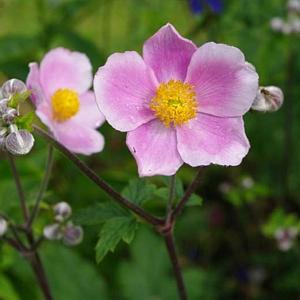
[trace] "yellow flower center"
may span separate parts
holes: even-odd
[[[188,83],[184,83],[178,80],[171,80],[166,83],[161,83],[157,89],[155,97],[152,98],[150,104],[150,108],[154,111],[157,118],[167,127],[171,125],[181,125],[196,117],[197,107],[196,95],[192,85]]]
[[[76,115],[79,110],[80,105],[78,93],[70,89],[58,89],[53,95],[51,98],[52,105],[53,119],[59,122],[63,122],[69,119],[75,115]]]

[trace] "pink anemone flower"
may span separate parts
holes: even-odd
[[[198,48],[191,41],[180,36],[172,25],[167,24],[145,42],[143,49],[143,57],[133,51],[112,54],[104,66],[100,67],[94,79],[94,87],[96,98],[100,108],[109,124],[119,131],[127,132],[127,145],[138,163],[139,176],[168,175],[173,175],[184,162],[192,166],[203,166],[211,164],[238,166],[251,147],[245,134],[242,116],[249,110],[258,90],[258,76],[253,67],[245,61],[244,55],[239,49],[223,44],[207,43]]]
[[[50,129],[57,141],[73,152],[88,155],[101,151],[104,146],[104,137],[96,130],[104,121],[104,116],[99,110],[96,103],[94,93],[88,89],[92,86],[92,67],[90,62],[86,55],[78,52],[73,52],[63,48],[56,48],[47,53],[41,61],[40,66],[36,63],[29,63],[30,71],[27,78],[27,86],[32,92],[32,101],[36,107],[36,113],[43,123]]]

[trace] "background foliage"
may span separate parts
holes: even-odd
[[[90,57],[95,70],[104,63],[107,56],[116,51],[141,50],[143,42],[161,26],[170,21],[185,36],[194,40],[198,45],[212,40],[237,46],[245,53],[247,60],[255,65],[260,76],[261,85],[278,85],[285,91],[286,99],[283,108],[276,114],[247,113],[245,122],[252,149],[242,165],[236,168],[210,167],[198,192],[203,200],[202,206],[189,206],[179,220],[175,232],[186,281],[191,299],[294,299],[300,296],[300,254],[298,241],[286,252],[280,251],[275,239],[276,231],[281,228],[299,227],[300,199],[300,158],[299,154],[300,114],[300,36],[285,36],[273,33],[270,28],[270,19],[275,16],[286,16],[285,0],[224,0],[224,11],[219,15],[205,13],[195,16],[189,8],[187,0],[0,0],[0,82],[12,77],[25,79],[28,72],[28,62],[39,60],[51,47],[62,46],[84,52]],[[51,222],[50,205],[59,201],[67,201],[73,206],[75,222],[85,225],[85,241],[77,248],[69,249],[57,243],[45,243],[41,250],[55,298],[59,300],[106,299],[127,300],[176,299],[176,289],[162,240],[148,229],[140,226],[131,215],[109,204],[107,197],[77,171],[73,165],[57,154],[53,173],[36,231],[41,232],[43,225]],[[87,162],[102,176],[127,196],[137,200],[147,208],[159,214],[164,212],[166,179],[158,177],[150,179],[145,183],[138,183],[136,165],[124,143],[124,134],[114,131],[106,124],[100,129],[106,137],[106,147],[103,153],[87,158]],[[0,243],[0,300],[33,300],[42,298],[30,270],[20,257],[8,247]],[[21,172],[29,203],[32,203],[42,177],[47,146],[39,138],[31,154],[17,161]],[[0,153],[0,211],[20,220],[16,191],[5,156]],[[186,166],[179,171],[178,193],[193,177],[194,170]],[[97,266],[94,248],[100,236],[110,246],[105,249],[97,246],[97,261],[103,260]],[[119,227],[124,231],[111,238],[109,229]],[[131,246],[117,242],[122,239],[126,242],[133,240]],[[200,198],[192,200],[194,204],[201,204]],[[115,252],[103,257],[110,249]]]

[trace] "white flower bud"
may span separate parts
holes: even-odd
[[[59,202],[54,206],[55,220],[59,222],[61,222],[65,220],[71,216],[72,212],[72,210],[69,204],[65,202]]]
[[[275,233],[275,237],[277,241],[278,245],[278,248],[282,251],[288,251],[293,246],[295,238],[296,238],[298,234],[298,230],[299,229],[291,227],[293,228],[285,228],[287,229],[279,228]]]
[[[0,114],[2,114],[6,112],[8,108],[7,105],[9,101],[9,99],[3,98],[5,99],[1,99],[0,102]]]
[[[44,228],[43,233],[44,237],[49,240],[60,240],[63,236],[61,226],[58,224],[57,223],[49,225]]]
[[[67,224],[65,228],[64,227],[63,240],[64,244],[68,246],[73,246],[77,245],[81,243],[83,239],[83,231],[82,227],[78,226],[74,226],[72,223],[68,223],[70,224]]]
[[[29,153],[32,148],[34,144],[34,139],[31,133],[26,130],[18,130],[16,126],[12,124],[11,128],[11,132],[6,138],[5,142],[5,146],[7,151],[14,155],[24,155]]]
[[[300,12],[300,1],[298,0],[289,0],[287,6],[289,11],[292,12]]]
[[[285,23],[284,22],[281,18],[277,17],[275,17],[271,19],[271,21],[270,25],[273,31],[280,32],[281,32]]]
[[[0,237],[4,235],[7,231],[8,225],[7,221],[2,217],[0,217]]]
[[[17,116],[18,114],[17,110],[13,108],[7,108],[5,112],[3,113],[2,118],[5,123],[10,124],[12,123]]]
[[[284,96],[282,90],[279,88],[275,86],[269,86],[265,87],[260,87],[257,93],[257,95],[252,105],[251,109],[254,110],[264,112],[273,112],[278,110],[282,105],[284,100]]]
[[[23,93],[27,91],[27,87],[26,87],[25,83],[20,80],[16,79],[12,79],[10,80],[5,82],[2,86],[1,92],[3,97],[8,98],[18,93]]]

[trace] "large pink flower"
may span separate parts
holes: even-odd
[[[68,149],[73,152],[87,155],[102,151],[104,144],[104,140],[102,135],[96,130],[104,121],[104,117],[96,105],[94,93],[88,89],[92,86],[92,67],[90,61],[84,54],[77,52],[72,52],[63,48],[57,48],[47,53],[41,62],[39,67],[37,63],[29,63],[30,71],[27,78],[27,87],[32,90],[32,100],[36,108],[36,112],[42,122],[46,124],[52,132],[55,138]]]
[[[172,25],[167,24],[145,42],[143,50],[143,58],[136,52],[115,53],[109,57],[105,65],[98,70],[94,80],[95,95],[100,108],[107,120],[115,129],[127,132],[127,145],[137,161],[140,176],[165,175],[173,175],[184,162],[192,166],[197,166],[213,164],[238,166],[248,151],[250,146],[244,131],[244,126],[242,117],[249,109],[255,97],[258,87],[258,75],[245,61],[244,55],[239,49],[222,44],[208,43],[198,48],[190,41],[180,36]]]

